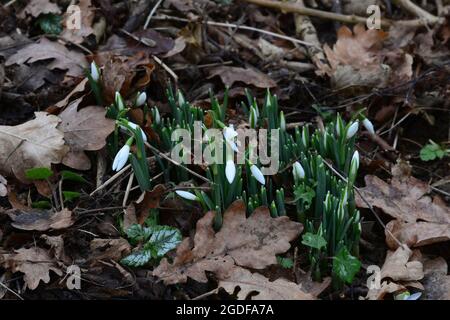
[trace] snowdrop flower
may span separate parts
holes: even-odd
[[[127,142],[117,153],[113,162],[113,166],[112,167],[113,171],[119,171],[124,167],[128,160],[130,152],[130,147]]]
[[[352,138],[357,132],[359,127],[359,122],[357,121],[350,125],[350,127],[348,129],[346,137],[348,139]]]
[[[125,107],[125,105],[123,99],[121,95],[118,91],[116,91],[115,96],[115,103],[117,107],[119,110],[123,110]]]
[[[230,185],[234,181],[236,174],[236,168],[235,164],[233,160],[227,160],[225,170],[225,174],[227,179]]]
[[[299,162],[295,162],[293,165],[293,172],[294,178],[295,180],[299,180],[304,179],[305,175],[305,172],[303,168]]]
[[[335,129],[336,129],[337,136],[341,136],[340,124],[339,121],[336,121]]]
[[[143,130],[140,127],[140,126],[130,121],[127,122],[128,126],[130,126],[133,130],[137,130],[139,127],[142,137],[143,141],[145,142],[147,141],[147,137]]]
[[[282,110],[280,113],[280,127],[282,131],[286,131],[286,122],[285,118],[284,113]]]
[[[198,197],[192,193],[185,191],[180,190],[176,190],[175,193],[182,198],[193,201],[198,201]]]
[[[372,123],[369,119],[365,118],[363,121],[363,125],[370,134],[375,134],[375,132],[374,127]]]
[[[145,92],[141,92],[143,93],[138,94],[138,96],[137,96],[135,104],[137,108],[138,107],[142,106],[146,103],[147,99],[147,96]]]
[[[185,103],[185,100],[183,95],[180,90],[179,92],[178,90],[178,104],[181,108]]]
[[[359,168],[360,161],[359,156],[359,152],[356,150],[353,155],[351,161],[349,175],[350,180],[353,181],[355,180],[358,168]]]
[[[156,124],[160,124],[161,120],[161,118],[158,108],[155,107],[154,110],[154,120]]]
[[[252,164],[250,168],[252,174],[258,182],[262,184],[263,185],[265,185],[265,179],[263,174],[259,168],[255,165]]]
[[[90,73],[92,78],[96,83],[100,78],[100,74],[99,69],[95,62],[96,61],[93,61],[90,66]]]
[[[234,129],[233,125],[232,124],[223,129],[223,134],[227,144],[230,146],[233,151],[238,152],[238,148],[235,142],[235,138],[236,138],[238,134]]]

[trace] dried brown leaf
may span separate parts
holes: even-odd
[[[94,151],[99,150],[106,145],[106,138],[114,131],[115,125],[114,121],[105,117],[106,111],[103,107],[95,106],[88,106],[78,111],[78,106],[82,98],[80,98],[71,103],[59,116],[62,120],[58,128],[64,132],[64,138],[70,149],[69,153],[63,159],[64,164],[78,170],[86,170],[90,168],[90,163],[89,159],[84,153],[84,151]]]
[[[36,118],[20,125],[16,126],[0,126],[0,150],[3,150],[0,154],[0,170],[7,175],[14,175],[22,181],[26,182],[25,174],[25,170],[37,167],[43,167],[50,168],[52,163],[60,163],[67,151],[67,147],[64,144],[64,134],[56,128],[60,120],[58,117],[41,112],[35,112]]]
[[[234,267],[225,275],[223,275],[219,282],[218,286],[226,290],[229,294],[233,294],[238,286],[240,290],[237,294],[238,300],[247,300],[250,296],[252,300],[315,300],[314,296],[303,291],[301,286],[293,282],[281,278],[274,281],[272,281],[260,274],[251,272],[241,267]]]
[[[55,212],[48,210],[30,209],[26,210],[12,209],[6,212],[13,221],[12,226],[18,229],[23,230],[28,230],[45,231],[51,229],[57,230],[66,228],[71,226],[74,222],[72,218],[72,213],[69,209],[64,209],[58,212]]]
[[[389,278],[395,281],[415,281],[420,280],[424,277],[423,266],[420,261],[409,261],[412,255],[412,251],[406,246],[398,248],[395,252],[393,251],[388,251],[386,259],[381,270],[381,279]]]
[[[61,11],[57,4],[53,3],[49,0],[30,0],[27,5],[22,11],[19,15],[20,19],[25,17],[25,15],[30,15],[35,18],[41,15],[42,14],[47,14],[51,13],[55,14],[59,14],[62,12]]]
[[[262,269],[277,262],[276,255],[287,251],[290,247],[290,242],[301,233],[303,226],[299,223],[290,221],[288,217],[271,218],[268,208],[259,208],[247,219],[245,205],[242,201],[235,201],[224,214],[222,229],[216,234],[212,226],[215,213],[210,211],[201,219],[197,223],[196,233],[194,237],[192,247],[190,238],[184,239],[177,249],[177,253],[173,263],[169,263],[167,259],[163,259],[158,267],[154,271],[154,275],[164,280],[166,284],[182,283],[187,281],[188,277],[200,282],[207,282],[205,271],[212,271],[221,279],[221,275],[226,275],[235,265],[257,269]]]
[[[51,59],[47,66],[51,70],[56,69],[67,70],[66,75],[73,77],[78,77],[83,75],[83,70],[89,66],[84,55],[73,50],[69,50],[63,45],[57,42],[51,41],[45,38],[42,38],[35,43],[29,44],[22,48],[16,53],[8,58],[5,63],[6,66],[17,64],[31,63],[39,61]]]
[[[116,239],[95,239],[91,241],[90,246],[91,252],[90,259],[92,262],[92,264],[96,264],[100,260],[109,260],[118,261],[126,255],[131,252],[131,247],[127,240],[121,238]]]
[[[242,82],[248,85],[252,85],[259,88],[271,88],[276,86],[275,81],[265,74],[261,72],[254,69],[246,69],[237,67],[221,66],[222,67],[213,68],[210,72],[209,78],[216,76],[220,76],[221,80],[227,86],[231,88],[234,82]]]
[[[8,192],[7,187],[7,181],[1,174],[0,176],[0,197],[4,197],[6,196]]]
[[[50,280],[50,270],[60,276],[64,273],[56,266],[54,259],[50,255],[47,250],[37,247],[33,247],[28,249],[23,248],[15,251],[15,254],[7,254],[3,255],[4,262],[3,263],[4,267],[9,269],[13,272],[20,272],[24,273],[24,281],[28,288],[32,290],[36,289],[41,281],[48,284]]]
[[[357,206],[367,208],[367,204],[362,200],[361,196],[373,206],[382,209],[384,212],[397,219],[388,223],[387,228],[401,242],[413,247],[421,246],[439,242],[450,240],[450,208],[437,196],[433,198],[425,195],[431,191],[429,185],[413,177],[394,177],[391,181],[390,185],[375,176],[367,175],[365,178],[366,184],[365,188],[360,189],[361,195],[357,194],[356,199]],[[386,241],[390,248],[395,249],[398,245],[396,241],[392,238],[387,230],[387,236]]]

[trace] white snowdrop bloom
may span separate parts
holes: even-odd
[[[359,122],[357,121],[353,123],[348,129],[346,138],[349,139],[353,137],[357,132],[359,128]]]
[[[158,108],[154,108],[155,112],[155,118],[154,120],[156,124],[160,124],[161,120],[161,118]]]
[[[119,171],[124,167],[128,160],[130,152],[130,146],[127,144],[125,144],[118,152],[115,157],[113,163],[112,169],[115,171]]]
[[[299,162],[295,162],[293,165],[293,174],[295,179],[299,180],[304,179],[305,175],[305,172],[302,166]]]
[[[286,131],[286,122],[285,118],[284,113],[282,110],[280,113],[280,128],[282,131]]]
[[[135,105],[138,107],[142,106],[146,103],[147,99],[147,96],[145,92],[140,93],[138,96],[137,96]]]
[[[123,110],[125,107],[122,96],[121,95],[118,91],[116,91],[115,96],[115,103],[119,110]]]
[[[236,168],[235,164],[233,160],[227,160],[225,170],[226,177],[230,185],[234,181],[236,174]]]
[[[182,198],[193,201],[198,201],[198,200],[197,196],[192,193],[185,191],[180,190],[176,190],[175,193]]]
[[[135,129],[139,128],[142,136],[143,141],[145,142],[147,141],[147,137],[146,135],[140,126],[130,121],[127,122],[127,123],[129,127],[130,127],[134,130],[137,130]],[[127,129],[127,128],[122,126],[122,128]]]
[[[263,185],[265,185],[265,179],[263,174],[259,168],[255,165],[251,165],[250,169],[252,174],[258,182],[259,182]]]
[[[92,79],[97,83],[100,78],[100,74],[99,69],[95,62],[96,61],[93,61],[90,66],[90,72]]]
[[[363,125],[369,133],[374,134],[375,134],[375,132],[374,127],[372,123],[369,119],[365,118],[363,121]]]
[[[224,128],[223,130],[223,134],[227,144],[230,146],[233,151],[238,152],[238,148],[235,142],[235,138],[236,138],[238,134],[234,129],[233,125],[229,125],[229,126]]]

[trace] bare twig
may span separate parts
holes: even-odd
[[[354,15],[348,15],[313,9],[309,8],[293,3],[268,0],[242,0],[242,1],[266,7],[277,9],[284,12],[289,12],[321,18],[351,24],[361,23],[365,24],[368,18]],[[382,19],[381,24],[384,27],[388,27],[394,24],[413,27],[429,24],[431,25],[442,21],[439,17],[437,20],[433,19],[429,20],[421,18],[422,19],[406,20],[394,21],[386,19]]]
[[[394,3],[416,16],[425,20],[430,24],[434,24],[439,22],[440,18],[433,15],[418,6],[410,0],[394,0]]]
[[[277,33],[272,32],[261,29],[256,28],[243,25],[210,21],[205,22],[208,26],[209,25],[228,28],[234,28],[244,30],[252,31],[268,35],[273,37],[282,39],[298,44],[306,46],[314,46],[314,44],[310,43]],[[172,16],[164,15],[154,16],[154,19],[163,20],[169,20],[183,22],[192,22],[192,20]]]
[[[21,300],[24,300],[24,298],[23,298],[17,293],[13,290],[11,289],[0,281],[0,286],[1,286],[6,289],[6,290],[10,292]]]
[[[158,8],[161,4],[163,0],[159,0],[152,9],[149,14],[147,18],[143,28],[146,29],[147,29],[149,24],[151,20],[151,19]]]

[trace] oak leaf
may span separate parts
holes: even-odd
[[[166,284],[185,283],[188,277],[200,282],[207,282],[206,271],[214,272],[219,279],[224,278],[233,267],[238,266],[256,269],[262,269],[277,262],[276,255],[286,252],[290,247],[290,241],[294,240],[301,233],[303,226],[299,223],[291,221],[287,216],[275,218],[271,217],[268,209],[263,207],[256,209],[250,217],[246,218],[245,204],[241,201],[236,201],[225,212],[223,218],[223,224],[219,232],[215,233],[212,227],[215,213],[211,211],[206,213],[204,217],[197,222],[196,232],[191,245],[191,238],[186,238],[178,247],[174,261],[171,265],[167,259],[163,259],[158,267],[154,270],[153,274],[162,279]]]
[[[32,16],[33,17],[37,18],[38,17],[42,14],[48,14],[50,13],[55,14],[59,14],[62,12],[61,11],[57,4],[50,2],[50,0],[31,0],[27,5],[22,11],[19,15],[20,18],[24,18],[27,14]]]
[[[368,208],[367,203],[360,198],[362,197],[373,206],[381,209],[387,214],[397,219],[387,223],[386,239],[388,246],[392,249],[398,248],[398,243],[392,238],[391,233],[402,243],[404,243],[411,247],[416,247],[438,242],[446,241],[450,239],[450,208],[437,196],[433,198],[426,195],[431,191],[431,187],[427,184],[413,177],[394,177],[389,184],[374,176],[368,175],[365,177],[366,187],[359,190],[362,195],[356,194],[356,203],[358,207]]]
[[[236,296],[240,300],[247,300],[250,296],[252,300],[315,300],[316,298],[312,295],[303,291],[301,286],[293,282],[281,278],[274,281],[272,281],[260,274],[251,272],[241,267],[233,267],[219,282],[218,286],[226,290],[229,294],[233,294],[238,286],[240,289]]]
[[[20,125],[16,126],[0,126],[0,150],[3,150],[0,154],[0,170],[7,175],[14,175],[23,182],[27,181],[25,177],[25,171],[30,168],[41,167],[50,168],[52,163],[59,164],[67,151],[67,147],[64,144],[64,134],[56,128],[61,119],[53,115],[49,115],[44,112],[35,112],[36,118]]]
[[[57,267],[54,260],[46,250],[38,247],[33,247],[28,249],[23,248],[16,250],[14,254],[3,254],[3,264],[5,268],[9,268],[13,272],[20,272],[24,273],[24,281],[28,288],[32,290],[36,289],[41,281],[48,284],[50,280],[50,270],[60,276],[64,273]]]
[[[5,212],[13,221],[12,226],[18,229],[23,230],[28,230],[45,231],[51,229],[57,230],[66,228],[71,226],[74,222],[71,211],[67,209],[64,209],[58,212],[54,212],[50,210],[29,209],[25,211],[17,209],[12,209]]]
[[[420,261],[409,261],[412,255],[412,251],[406,246],[402,246],[395,251],[388,251],[386,259],[381,270],[381,279],[389,278],[395,281],[413,281],[420,280],[424,277],[423,266]]]
[[[275,81],[265,74],[259,71],[252,69],[246,69],[237,67],[221,66],[211,70],[209,78],[216,76],[220,76],[221,80],[226,86],[230,87],[236,82],[242,82],[248,85],[252,85],[259,88],[271,88],[276,86]]]
[[[68,50],[65,46],[57,42],[51,41],[46,38],[42,38],[35,43],[32,43],[21,48],[18,52],[11,56],[6,60],[5,65],[8,66],[15,64],[33,63],[39,61],[52,59],[46,66],[51,70],[56,69],[67,70],[66,75],[73,77],[78,77],[83,75],[83,70],[89,66],[84,55],[78,52],[72,50]]]
[[[62,120],[58,128],[64,132],[64,138],[70,149],[62,161],[65,165],[78,170],[86,170],[90,169],[91,163],[84,151],[96,151],[102,149],[106,144],[106,138],[114,131],[115,125],[114,121],[105,117],[106,111],[103,107],[95,106],[88,106],[78,111],[78,106],[82,99],[80,98],[71,103],[59,116]]]

